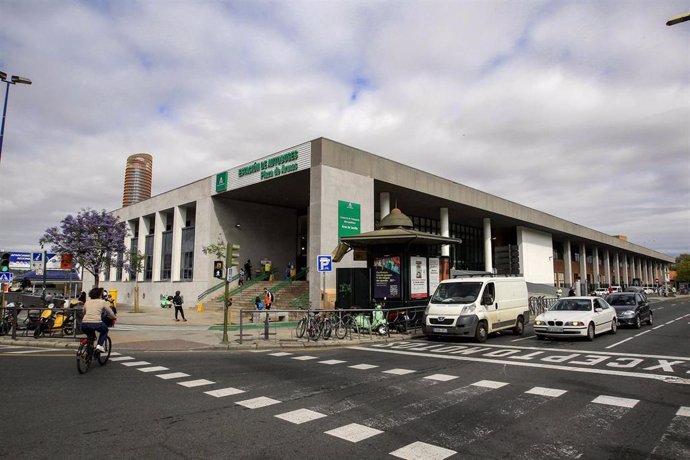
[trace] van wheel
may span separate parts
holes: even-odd
[[[488,332],[486,324],[484,321],[480,321],[477,326],[475,334],[475,338],[478,342],[482,343],[486,341],[488,336]]]
[[[513,334],[515,335],[522,336],[524,333],[524,321],[521,315],[517,320],[515,327],[513,329]]]

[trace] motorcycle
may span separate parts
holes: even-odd
[[[395,330],[399,333],[403,333],[407,332],[409,325],[410,321],[410,317],[407,310],[398,310],[394,311],[389,311],[387,320],[389,329]]]
[[[353,326],[356,332],[370,331],[374,331],[381,335],[388,335],[388,324],[381,303],[377,303],[374,299],[371,303],[375,304],[373,313],[365,312],[356,313],[353,317]]]
[[[73,313],[55,309],[55,305],[51,302],[46,310],[41,313],[38,325],[34,331],[34,338],[38,338],[42,335],[51,335],[57,332],[61,332],[64,335],[70,335],[74,333],[74,317]]]
[[[172,308],[172,296],[167,296],[163,294],[160,294],[160,304],[161,308]]]

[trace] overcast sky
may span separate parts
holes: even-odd
[[[625,234],[633,242],[673,256],[690,252],[690,21],[669,27],[664,22],[690,10],[688,1],[375,1],[235,1],[167,0],[132,1],[0,0],[0,70],[32,79],[33,85],[11,85],[0,170],[0,249],[19,251],[37,250],[45,229],[84,208],[112,210],[121,207],[126,157],[144,151],[154,155],[154,195],[281,150],[321,136],[406,164],[608,234]]]

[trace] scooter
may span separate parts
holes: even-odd
[[[41,313],[40,320],[34,332],[34,338],[38,338],[41,335],[51,335],[57,332],[61,332],[64,335],[71,335],[74,331],[74,318],[73,314],[69,314],[63,310],[56,310],[54,304],[50,303],[48,308]]]
[[[388,323],[386,320],[384,312],[382,308],[382,304],[378,303],[373,299],[371,303],[375,304],[374,311],[370,313],[364,312],[357,313],[353,317],[353,325],[356,332],[371,331],[375,331],[380,335],[384,335],[388,334]]]
[[[399,310],[395,311],[388,311],[388,327],[393,330],[397,331],[399,333],[403,333],[407,332],[408,327],[410,320],[410,316],[406,310]]]
[[[160,304],[161,308],[171,308],[172,306],[172,296],[167,296],[163,294],[160,294]]]

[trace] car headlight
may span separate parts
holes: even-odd
[[[539,320],[535,320],[535,325],[545,325],[546,323],[545,321],[541,320],[537,319]]]
[[[585,325],[584,322],[580,321],[569,321],[564,323],[564,326],[572,326],[581,327]]]
[[[631,310],[627,310],[620,313],[621,318],[622,317],[631,317],[635,316],[635,312]]]
[[[474,312],[476,308],[475,304],[471,304],[471,305],[464,306],[461,312],[461,315],[469,314]]]

